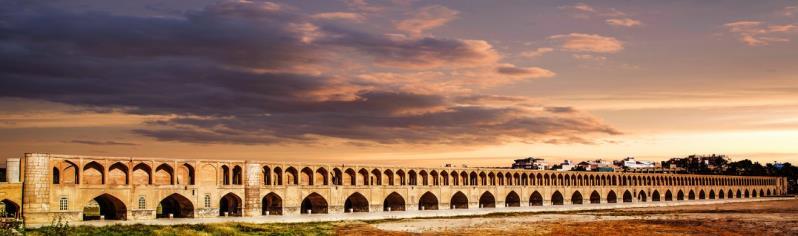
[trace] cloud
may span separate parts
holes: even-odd
[[[103,141],[83,140],[72,140],[67,143],[85,144],[88,145],[109,146],[135,146],[139,144],[123,142],[111,141]]]
[[[543,48],[538,48],[534,50],[529,51],[525,51],[520,54],[520,56],[527,58],[533,58],[538,57],[550,52],[552,52],[555,50],[552,48],[545,47]]]
[[[477,40],[445,39],[429,37],[415,38],[400,38],[359,34],[349,34],[333,39],[327,43],[350,47],[373,57],[374,63],[384,66],[410,69],[429,68],[447,66],[451,67],[470,66],[495,63],[501,57],[487,41]]]
[[[643,24],[638,20],[637,20],[629,18],[611,18],[613,19],[608,19],[607,18],[606,23],[614,26],[633,27],[637,26],[641,26]]]
[[[572,33],[568,34],[563,34],[550,36],[549,39],[557,41],[561,43],[561,49],[566,51],[583,52],[608,53],[615,53],[621,51],[623,48],[623,43],[620,41],[612,37],[608,37],[595,34]]]
[[[603,56],[600,56],[588,54],[573,54],[572,56],[576,59],[580,60],[591,61],[605,61],[607,58]]]
[[[410,17],[410,18],[397,22],[395,26],[398,30],[406,32],[412,35],[420,35],[425,31],[442,26],[455,19],[459,13],[459,12],[440,5],[434,5],[421,8]]]
[[[343,20],[357,22],[361,22],[365,20],[365,17],[362,15],[357,13],[347,12],[323,12],[325,13],[320,13],[312,15],[311,18],[315,19],[326,20]]]
[[[640,20],[634,19],[628,16],[628,14],[614,8],[604,9],[598,9],[591,6],[585,3],[576,3],[578,4],[563,6],[559,8],[565,10],[570,11],[572,16],[576,18],[587,19],[594,17],[606,18],[605,23],[612,26],[631,27],[642,26],[642,22]]]
[[[544,107],[544,110],[549,112],[556,113],[570,113],[577,112],[576,109],[575,109],[571,107]]]
[[[792,17],[798,15],[798,6],[786,6],[788,7],[784,7],[781,13],[784,16],[788,17]]]
[[[548,78],[557,75],[553,72],[539,67],[516,67],[512,65],[503,65],[496,68],[496,72],[503,75],[523,77],[532,78]]]
[[[591,6],[585,3],[576,3],[576,4],[564,6],[560,7],[560,9],[564,9],[576,11],[586,13],[593,13],[597,12],[597,10]]]
[[[724,24],[724,26],[728,32],[735,34],[740,41],[750,46],[765,46],[777,42],[787,42],[791,40],[785,36],[786,34],[798,32],[798,25],[794,24],[774,25],[770,25],[760,21],[737,21]]]
[[[333,139],[364,143],[400,144],[479,145],[513,142],[540,142],[544,140],[620,134],[616,130],[592,115],[580,112],[555,114],[529,105],[529,101],[500,101],[466,104],[459,96],[473,95],[466,90],[462,94],[395,87],[402,76],[387,82],[375,77],[369,80],[356,76],[347,68],[328,68],[311,74],[307,68],[323,67],[328,63],[361,63],[372,60],[378,66],[387,66],[401,74],[406,69],[446,67],[461,75],[470,70],[489,70],[472,76],[486,75],[510,77],[547,77],[554,73],[541,68],[508,66],[494,70],[501,57],[486,41],[429,37],[401,38],[371,34],[339,26],[313,23],[312,17],[285,10],[291,8],[271,3],[223,2],[173,17],[157,17],[71,12],[50,8],[27,7],[0,12],[0,86],[0,97],[40,100],[99,110],[113,110],[126,114],[159,116],[163,118],[147,122],[133,132],[159,140],[193,143],[224,143],[257,145],[291,143],[315,143]],[[119,143],[75,139],[80,143],[102,145],[124,145]]]

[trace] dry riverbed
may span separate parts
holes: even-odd
[[[352,223],[340,225],[337,230],[337,234],[417,235],[433,234],[438,235],[652,235],[798,235],[798,200],[773,201],[663,207],[621,209],[571,212],[501,214],[479,217],[415,219],[396,220],[364,223]]]

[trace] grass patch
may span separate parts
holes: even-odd
[[[138,236],[147,236],[151,235],[158,236],[190,236],[243,235],[334,235],[336,226],[335,223],[327,222],[322,222],[318,223],[280,223],[270,224],[236,223],[202,224],[162,225],[144,225],[140,224],[132,225],[114,225],[98,227],[92,226],[78,226],[70,227],[69,235],[104,236],[125,236],[129,235]],[[41,236],[47,235],[45,228],[27,230],[28,235]]]

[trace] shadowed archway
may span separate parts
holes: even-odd
[[[421,196],[419,200],[419,210],[438,210],[438,199],[435,195],[430,192],[427,192]]]
[[[306,197],[302,201],[300,210],[302,214],[324,214],[328,213],[328,204],[325,198],[315,192],[310,194]]]
[[[387,196],[384,201],[383,206],[383,210],[386,211],[405,211],[405,201],[403,197],[397,193],[393,192]]]

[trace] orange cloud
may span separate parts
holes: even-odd
[[[740,41],[750,46],[765,46],[775,42],[787,42],[791,40],[783,35],[785,34],[798,32],[798,25],[794,24],[776,25],[767,25],[760,21],[737,21],[724,24],[724,27],[731,33],[736,34],[736,35]]]
[[[521,57],[530,58],[538,57],[550,52],[552,52],[555,50],[552,48],[545,47],[543,48],[538,48],[534,50],[529,51],[525,51],[520,54]]]
[[[629,18],[613,18],[611,19],[607,19],[605,22],[610,25],[614,26],[631,27],[640,26],[643,24],[638,20],[637,20]]]
[[[459,13],[459,12],[440,5],[435,5],[422,8],[409,18],[398,22],[395,26],[398,30],[407,32],[413,35],[419,35],[427,30],[439,27],[455,19]]]
[[[503,75],[531,78],[547,78],[552,77],[557,74],[549,70],[538,67],[515,67],[517,66],[506,64],[508,65],[503,65],[496,68],[496,72]]]
[[[320,13],[312,15],[311,18],[315,19],[326,20],[343,20],[357,22],[361,22],[365,20],[365,17],[362,15],[357,13],[347,12],[327,12],[323,13]]]
[[[566,51],[585,52],[608,53],[615,53],[621,51],[623,48],[623,43],[620,41],[612,37],[608,37],[595,34],[572,33],[570,34],[565,34],[550,36],[549,39],[555,40],[561,42],[561,48]]]

